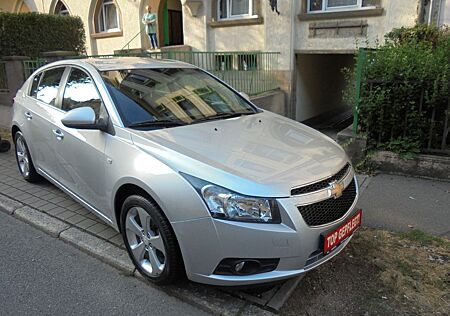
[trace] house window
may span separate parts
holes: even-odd
[[[224,54],[222,55],[216,55],[215,58],[215,70],[218,71],[225,71],[233,69],[233,55]]]
[[[98,32],[115,32],[120,31],[119,24],[119,17],[118,10],[114,1],[115,0],[101,0],[97,16],[97,24]]]
[[[308,0],[308,12],[314,13],[315,12],[332,11],[347,10],[351,10],[363,8],[369,8],[373,7],[369,5],[370,1],[364,0]]]
[[[70,15],[70,13],[66,6],[62,1],[58,1],[57,5],[55,7],[55,14],[59,15],[66,16]]]
[[[217,5],[218,12],[217,16],[219,17],[219,20],[230,19],[237,19],[244,18],[253,17],[253,0],[218,0],[218,7]]]

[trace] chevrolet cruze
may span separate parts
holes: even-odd
[[[282,280],[305,273],[330,259],[344,248],[361,222],[361,211],[354,209],[358,196],[358,186],[353,169],[343,149],[329,138],[300,123],[258,108],[245,96],[212,75],[194,66],[180,62],[129,57],[125,58],[67,60],[48,64],[32,74],[15,96],[12,129],[18,166],[22,177],[31,182],[46,178],[122,234],[125,246],[138,271],[152,281],[159,284],[174,282],[184,273],[193,281],[217,285],[245,285]]]

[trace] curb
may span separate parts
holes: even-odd
[[[10,215],[12,215],[16,209],[23,207],[24,205],[16,201],[6,197],[7,196],[0,195],[0,211],[1,211]]]
[[[43,213],[35,209],[25,206],[14,211],[13,216],[41,230],[53,237],[58,238],[61,233],[62,232],[70,228],[71,226],[57,219]]]
[[[6,197],[0,194],[0,211],[12,216],[48,234],[53,237],[61,240],[94,257],[125,273],[126,275],[133,276],[151,286],[196,307],[214,315],[228,315],[232,316],[239,315],[275,315],[275,314],[234,296],[210,286],[193,283],[188,281],[183,282],[183,286],[178,285],[162,286],[157,286],[151,283],[136,270],[127,253],[125,250],[89,233],[68,224],[61,220],[51,216],[36,209],[26,206],[21,203]]]

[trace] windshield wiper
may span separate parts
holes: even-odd
[[[192,123],[195,123],[213,120],[221,119],[225,119],[238,117],[246,115],[257,114],[254,112],[236,112],[232,113],[221,113],[209,116],[202,118],[197,119]]]
[[[139,127],[169,127],[182,126],[187,124],[181,121],[167,120],[156,120],[154,121],[143,121],[130,124],[126,127],[134,128]]]

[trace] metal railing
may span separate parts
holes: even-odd
[[[44,59],[35,59],[33,60],[27,60],[23,61],[24,69],[24,74],[25,78],[27,78],[36,70],[47,63],[48,62]]]
[[[245,92],[249,95],[255,95],[274,90],[279,88],[277,77],[278,65],[278,57],[280,53],[276,52],[203,52],[181,51],[165,51],[161,52],[145,52],[137,54],[94,55],[90,56],[78,56],[75,58],[107,58],[131,56],[158,59],[167,59],[180,61],[189,63],[197,66],[212,73],[239,91]],[[24,61],[24,67],[25,77],[27,78],[38,68],[47,63],[47,61],[42,59]]]
[[[255,95],[274,90],[279,88],[277,77],[279,52],[261,52],[257,51],[251,52],[203,52],[181,51],[165,51],[161,52],[146,52],[138,54],[125,54],[106,55],[84,56],[84,58],[96,57],[99,58],[108,58],[124,56],[134,56],[158,59],[167,59],[180,61],[189,63],[212,73],[239,91],[245,92],[249,95]]]
[[[403,91],[405,85],[413,85],[417,88],[414,89],[415,93],[410,93],[406,99],[398,98],[395,93],[391,98],[386,99],[386,103],[382,104],[377,117],[372,117],[373,122],[371,124],[367,123],[362,132],[367,133],[367,136],[378,144],[381,144],[398,139],[406,139],[410,136],[416,136],[422,133],[420,151],[426,153],[445,155],[450,156],[450,97],[439,97],[431,103],[427,102],[433,82],[416,82],[401,80],[393,80],[389,81],[377,80],[369,80],[363,76],[366,65],[367,58],[367,50],[360,49],[357,61],[356,70],[356,99],[358,100],[354,111],[353,132],[356,134],[360,132],[361,117],[359,106],[363,103],[365,98],[375,95],[374,91],[378,91],[376,87],[384,87],[388,86],[393,91]],[[405,105],[394,111],[391,107],[392,104],[397,104],[404,101]],[[421,122],[421,126],[412,125],[409,120],[414,120],[414,122]],[[450,87],[450,80],[447,85]],[[419,116],[421,120],[416,120]]]
[[[9,92],[7,76],[6,71],[6,67],[5,69],[6,62],[2,61],[0,61],[0,93],[5,93]]]

